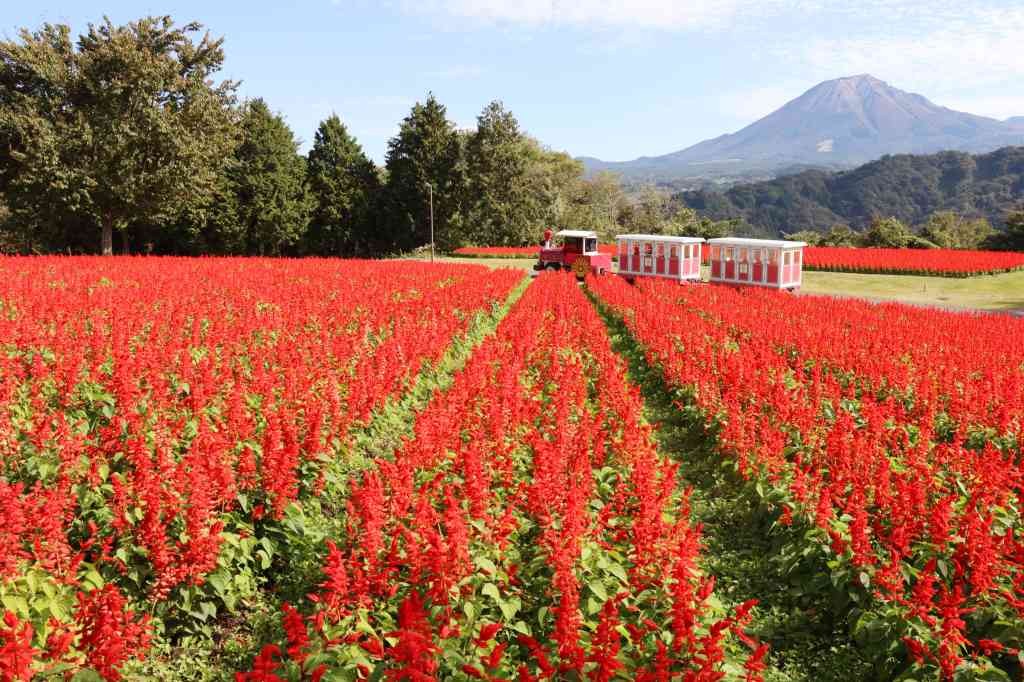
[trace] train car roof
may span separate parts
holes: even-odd
[[[727,238],[716,238],[708,240],[708,243],[712,245],[731,246],[761,247],[780,248],[798,248],[808,246],[805,242],[799,241],[777,240],[771,240],[747,238],[725,237]]]
[[[701,243],[705,241],[703,238],[686,236],[657,235],[639,234],[623,234],[615,236],[617,240],[629,239],[641,241],[680,243]]]
[[[581,238],[597,238],[597,233],[592,231],[572,230],[563,230],[558,232],[554,235],[560,237]]]

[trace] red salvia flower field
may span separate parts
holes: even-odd
[[[127,659],[145,654],[150,636],[149,613],[168,622],[198,614],[201,620],[246,595],[230,583],[241,562],[273,563],[275,549],[265,536],[257,544],[254,527],[283,517],[287,507],[323,487],[324,464],[346,452],[350,432],[390,398],[407,389],[422,365],[438,361],[454,337],[467,329],[474,316],[502,303],[521,275],[506,271],[410,263],[199,259],[64,258],[0,259],[5,276],[0,287],[0,523],[0,598],[8,614],[0,646],[11,653],[4,679],[20,679],[59,660],[89,666],[110,680]],[[54,657],[46,645],[63,641]]]
[[[331,543],[309,628],[319,637],[318,653],[336,670],[369,671],[385,665],[388,679],[449,679],[458,673],[477,679],[544,679],[575,674],[608,681],[618,673],[633,679],[720,680],[727,650],[746,623],[750,604],[736,614],[719,613],[710,605],[713,581],[699,571],[700,530],[690,525],[686,491],[676,489],[676,465],[658,455],[642,417],[638,390],[627,381],[623,362],[612,352],[605,326],[572,278],[542,274],[457,375],[448,391],[437,394],[417,417],[413,435],[393,455],[351,479],[345,543]]]
[[[1024,630],[1024,483],[1019,466],[1024,429],[1024,320],[713,286],[591,276],[582,287],[572,276],[546,272],[529,282],[520,271],[406,261],[40,257],[0,259],[0,605],[0,681],[71,676],[87,670],[107,680],[159,677],[190,647],[209,644],[238,680],[522,680],[565,679],[673,681],[762,680],[775,664],[756,603],[708,572],[704,529],[694,519],[686,451],[665,452],[616,343],[637,343],[682,413],[696,416],[694,435],[783,532],[775,562],[789,566],[801,591],[821,591],[851,627],[849,635],[882,678],[1001,679],[1017,674]]]
[[[1023,492],[1019,465],[1024,430],[1024,321],[1006,316],[958,313],[709,286],[678,287],[651,280],[632,286],[612,277],[590,282],[590,286],[624,321],[668,380],[699,408],[722,453],[779,508],[781,523],[806,525],[804,550],[819,551],[826,557],[831,579],[862,612],[856,624],[865,637],[890,645],[900,640],[930,673],[950,680],[960,668],[992,655],[1013,656],[1022,643],[1015,629],[1024,617],[1024,547],[1018,506]]]

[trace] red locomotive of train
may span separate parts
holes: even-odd
[[[598,249],[598,235],[594,231],[563,230],[554,235],[562,244],[556,246],[552,239],[551,230],[545,231],[545,239],[540,248],[538,261],[534,266],[534,270],[572,270],[579,276],[584,276],[588,272],[601,275],[612,271],[612,258]]]

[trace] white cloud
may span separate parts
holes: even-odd
[[[406,12],[442,16],[491,24],[506,24],[536,27],[545,26],[567,26],[597,28],[637,28],[671,30],[692,29],[724,26],[739,13],[759,13],[779,5],[790,7],[813,4],[815,0],[517,0],[402,0],[400,5]]]
[[[530,27],[554,26],[588,28],[637,28],[670,31],[698,30],[719,28],[733,30],[739,25],[756,28],[764,17],[784,16],[797,25],[820,16],[839,22],[841,28],[855,30],[857,26],[872,24],[884,30],[892,30],[899,25],[909,26],[970,24],[981,16],[987,24],[999,19],[998,15],[1020,11],[1000,0],[984,0],[966,3],[961,0],[567,0],[395,0],[388,4],[408,13],[474,23],[516,25]]]
[[[1024,43],[1024,6],[1004,0],[683,0],[394,0],[394,5],[405,13],[433,18],[445,29],[470,28],[478,24],[533,29],[554,27],[598,30],[620,36],[634,31],[685,32],[727,31],[735,40],[757,52],[790,57],[802,72],[828,77],[865,72],[934,85],[944,80],[975,78],[991,81],[1024,75],[1021,47]]]
[[[996,86],[1017,80],[1014,90],[1020,90],[1019,79],[1024,78],[1024,59],[1021,55],[1021,47],[1024,43],[1024,8],[961,7],[957,12],[939,5],[933,14],[907,19],[883,30],[869,30],[836,39],[817,38],[784,47],[767,48],[770,52],[794,62],[815,75],[827,78],[866,72],[889,81],[894,86],[906,89],[911,86],[932,96],[969,91],[974,88]],[[891,10],[902,16],[908,15],[915,3],[906,1]]]

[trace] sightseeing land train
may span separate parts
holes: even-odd
[[[657,277],[675,280],[681,283],[702,281],[701,263],[706,260],[710,263],[709,282],[787,289],[797,289],[801,286],[804,242],[739,238],[719,238],[707,240],[697,237],[625,234],[616,237],[617,274],[631,280],[640,277]],[[549,240],[541,246],[535,270],[556,269],[571,270],[581,277],[590,272],[599,275],[613,272],[611,254],[599,250],[597,233],[589,231],[563,230],[554,235],[556,241]]]

